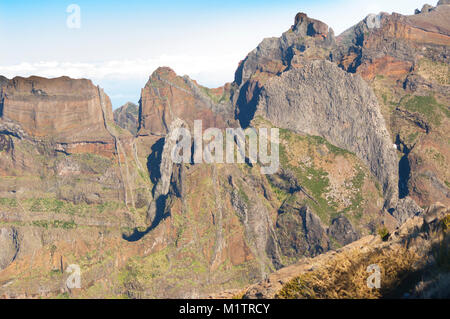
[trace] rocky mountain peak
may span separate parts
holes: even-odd
[[[5,77],[4,76],[0,76],[0,87],[8,83],[9,80]]]
[[[51,95],[77,95],[88,92],[94,94],[96,89],[91,80],[85,79],[72,79],[66,76],[50,79],[42,77],[34,76],[26,78],[18,76],[9,81],[7,88],[11,89],[14,88],[14,93],[19,94],[25,94],[30,93],[39,95],[38,91],[42,93],[44,92]]]
[[[114,120],[120,127],[129,131],[134,135],[136,135],[138,126],[139,112],[139,106],[131,102],[127,102],[127,103],[115,110],[113,114],[114,116]]]
[[[155,78],[161,78],[169,80],[169,79],[173,79],[177,77],[177,75],[175,71],[169,67],[165,66],[161,67],[159,67],[154,71],[150,77],[150,79]]]
[[[225,86],[223,89],[213,90],[209,89],[198,84],[186,76],[179,76],[171,69],[167,67],[161,67],[154,72],[147,83],[141,94],[139,113],[139,135],[163,135],[167,134],[172,121],[177,118],[185,119],[189,126],[192,126],[194,120],[203,120],[203,124],[205,128],[212,127],[225,127],[225,123],[233,120],[232,111],[229,94],[229,86]]]
[[[295,32],[300,33],[304,36],[320,37],[328,37],[329,29],[328,25],[318,20],[312,19],[308,17],[306,13],[299,12],[295,17],[294,24],[291,29]]]

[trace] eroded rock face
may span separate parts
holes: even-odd
[[[0,230],[0,270],[6,268],[10,263],[14,261],[19,251],[20,245],[17,230],[13,227],[1,227]]]
[[[104,127],[104,119],[100,105],[98,88],[94,86],[90,80],[75,80],[65,77],[54,79],[47,79],[36,77],[24,78],[16,77],[3,87],[1,97],[3,105],[2,120],[7,121],[13,121],[20,124],[29,135],[38,138],[52,137],[63,142],[70,142],[76,140],[82,140],[89,141],[109,136]]]
[[[271,212],[259,199],[255,189],[261,190],[263,184],[262,180],[256,177],[242,177],[248,188],[245,190],[242,188],[243,184],[239,185],[232,175],[228,177],[228,181],[233,190],[230,192],[231,198],[231,202],[233,209],[244,229],[244,238],[259,266],[259,277],[264,278],[274,267],[278,267],[281,265],[277,240],[272,219]]]
[[[393,216],[398,220],[400,225],[404,223],[409,219],[415,216],[417,216],[423,213],[423,209],[418,206],[412,198],[406,197],[407,198],[400,199],[396,208],[394,212],[393,211]]]
[[[35,77],[25,78],[17,77],[4,83],[1,88],[0,103],[0,124],[7,129],[11,129],[13,134],[17,134],[15,127],[20,129],[21,134],[37,141],[47,141],[58,144],[62,151],[73,153],[83,153],[88,152],[111,156],[114,150],[113,139],[106,129],[105,122],[112,121],[112,112],[110,100],[102,90],[92,84],[90,80],[76,80],[65,77],[50,79]]]
[[[437,7],[425,6],[414,15],[408,16],[384,13],[367,18],[341,35],[337,39],[339,49],[336,54],[336,62],[344,69],[361,75],[375,91],[391,136],[396,137],[402,153],[402,157],[399,174],[400,178],[400,197],[411,196],[421,207],[430,205],[437,201],[441,201],[448,205],[450,197],[448,185],[449,171],[445,161],[449,155],[448,145],[442,137],[449,134],[449,119],[448,106],[450,102],[449,86],[450,42],[450,5],[440,2]]]
[[[279,38],[266,38],[242,61],[235,75],[235,82],[240,86],[247,81],[258,72],[267,73],[272,75],[276,75],[289,67],[293,57],[297,53],[304,52],[313,47],[317,49],[330,47],[334,42],[334,33],[326,24],[320,21],[309,18],[305,13],[298,13],[295,18],[294,25]],[[318,55],[317,58],[322,57]]]
[[[387,76],[396,79],[400,79],[405,76],[414,68],[418,58],[422,56],[433,56],[448,62],[450,39],[450,26],[449,22],[450,6],[442,5],[432,9],[426,7],[421,13],[410,16],[405,16],[395,13],[391,15],[385,13],[381,13],[375,17],[368,17],[342,34],[338,38],[339,49],[336,58],[343,68],[351,72],[358,72],[366,79],[371,80],[377,75]],[[423,46],[433,46],[432,50],[426,51]]]
[[[11,137],[6,135],[0,135],[0,151],[10,152],[14,147]]]
[[[304,231],[306,240],[308,244],[308,250],[312,256],[320,254],[328,250],[329,248],[329,240],[326,235],[326,232],[322,226],[321,222],[319,217],[312,212],[308,207],[304,207],[300,210],[300,214],[302,218]]]
[[[139,106],[133,103],[129,102],[117,109],[113,113],[114,117],[114,121],[122,128],[130,131],[133,135],[137,134],[139,119]]]
[[[229,94],[227,89],[214,91],[200,86],[186,76],[184,77],[177,76],[175,72],[169,68],[164,67],[158,69],[153,73],[145,87],[142,91],[139,112],[139,135],[146,135],[150,134],[163,136],[168,133],[169,128],[173,120],[177,118],[181,118],[185,120],[188,126],[192,128],[195,120],[203,120],[203,128],[213,127],[222,128],[226,127],[226,123],[233,120],[231,105],[229,99]],[[223,95],[215,95],[219,92]]]
[[[347,245],[359,239],[359,236],[348,219],[344,216],[341,215],[333,220],[327,232],[328,236],[333,238],[339,244],[343,246]]]
[[[236,115],[243,127],[247,127],[253,116],[259,93],[267,80],[274,76],[276,76],[288,69],[301,67],[308,61],[318,59],[330,59],[330,54],[335,44],[334,32],[323,22],[309,18],[305,13],[298,13],[295,18],[294,25],[279,38],[266,38],[259,44],[257,48],[250,52],[247,56],[240,64],[235,74],[235,80],[232,94],[233,98],[233,102],[236,107]]]
[[[164,140],[164,144],[161,156],[161,161],[159,164],[159,178],[153,191],[153,200],[148,208],[146,220],[149,227],[153,227],[161,216],[158,216],[158,210],[164,210],[165,201],[171,185],[172,175],[174,164],[172,158],[172,151],[176,144],[177,140],[172,137],[171,139],[173,131],[187,126],[183,120],[177,118],[172,121],[169,131]]]
[[[330,241],[326,234],[326,230],[318,216],[314,214],[308,206],[295,201],[292,203],[286,202],[281,206],[277,219],[275,231],[276,237],[282,254],[287,257],[295,260],[304,256],[313,257],[330,249]]]
[[[395,205],[398,192],[397,187],[398,182],[397,175],[398,167],[396,154],[375,96],[370,88],[360,77],[356,77],[341,70],[333,63],[326,61],[313,61],[301,69],[296,69],[285,72],[280,77],[274,78],[265,85],[260,96],[256,114],[268,119],[273,125],[316,136],[321,136],[337,146],[351,151],[364,161],[383,186],[386,201],[388,205]]]
[[[111,295],[154,298],[194,297],[222,286],[238,287],[264,278],[275,269],[291,264],[304,256],[315,256],[349,243],[390,220],[397,226],[393,216],[378,216],[383,205],[382,195],[369,171],[382,183],[387,206],[400,223],[422,211],[408,196],[396,202],[398,167],[395,151],[379,109],[382,99],[377,100],[370,88],[355,72],[370,80],[380,74],[396,81],[402,93],[427,95],[430,89],[447,92],[447,84],[431,82],[435,74],[410,74],[416,63],[416,54],[423,44],[422,30],[432,33],[429,56],[447,64],[448,56],[441,44],[444,27],[438,20],[433,25],[421,20],[425,12],[410,18],[385,15],[384,35],[356,27],[347,42],[336,43],[328,25],[299,13],[294,24],[281,38],[266,39],[239,65],[235,83],[216,89],[207,89],[167,68],[157,69],[142,92],[137,128],[130,105],[116,112],[116,122],[138,136],[115,134],[109,99],[104,92],[85,80],[21,78],[10,81],[1,77],[0,132],[0,176],[0,198],[9,199],[0,203],[0,241],[0,268],[13,260],[20,236],[19,262],[0,274],[0,283],[16,278],[17,270],[41,263],[40,277],[29,288],[22,285],[0,287],[0,295],[16,296],[27,288],[39,297],[46,281],[53,283],[45,289],[55,295],[60,293],[60,284],[48,279],[53,270],[64,269],[69,263],[90,260],[85,278],[89,285],[82,293],[95,298]],[[169,132],[180,125],[192,128],[193,120],[203,120],[203,128],[233,126],[235,114],[243,125],[256,122],[255,112],[291,134],[282,141],[286,159],[277,175],[261,176],[258,165],[174,165],[169,154],[174,142],[164,140]],[[409,153],[411,193],[424,195],[424,201],[448,199],[446,151],[425,139],[417,143],[402,132],[400,140]],[[427,135],[439,128],[413,110],[395,109]],[[50,152],[37,141],[53,138],[59,152]],[[423,154],[438,158],[443,163],[440,171],[429,165]],[[91,154],[111,154],[115,143],[118,156],[112,159]],[[125,235],[132,229],[140,230],[139,238]],[[54,193],[57,200],[32,198]],[[448,132],[437,130],[436,138],[448,136]],[[422,9],[434,15],[442,9]],[[94,285],[101,280],[115,285]],[[291,205],[290,198],[298,196],[298,201]],[[440,153],[429,151],[433,144]],[[364,163],[345,150],[355,153]],[[401,77],[409,73],[407,82]]]

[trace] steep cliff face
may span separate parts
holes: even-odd
[[[345,32],[337,38],[340,52],[336,57],[342,67],[351,72],[358,72],[366,79],[371,80],[378,74],[398,79],[402,78],[412,70],[421,57],[435,58],[447,63],[450,43],[450,28],[448,20],[450,5],[440,5],[428,11],[410,16],[382,13],[376,16],[370,16]]]
[[[38,141],[50,141],[57,144],[64,151],[76,153],[88,152],[113,155],[114,150],[114,141],[105,126],[105,121],[112,121],[112,110],[109,98],[89,80],[75,80],[65,77],[54,79],[48,79],[37,77],[24,78],[16,77],[2,85],[1,92],[1,102],[0,125],[7,127],[18,125],[28,138]],[[102,102],[106,106],[102,110]]]
[[[300,69],[296,69],[285,72],[280,76],[269,80],[263,88],[259,97],[256,114],[268,119],[273,125],[302,133],[323,137],[333,144],[353,152],[364,161],[378,179],[383,187],[384,194],[389,208],[396,205],[398,181],[396,177],[398,169],[395,151],[383,118],[380,112],[376,97],[368,85],[360,78],[346,73],[330,62],[326,61],[313,61]]]
[[[251,52],[247,56],[240,64],[235,74],[235,80],[233,84],[232,96],[236,111],[236,115],[243,127],[247,127],[254,114],[259,92],[268,79],[272,77],[280,74],[286,70],[292,68],[302,67],[304,63],[310,60],[331,58],[331,51],[335,44],[334,32],[323,22],[309,18],[305,13],[298,13],[295,18],[293,26],[279,38],[269,38],[265,39]]]
[[[348,75],[331,62],[326,63],[326,59],[336,63],[343,45],[336,43],[333,32],[322,22],[309,18],[304,14],[300,13],[296,16],[294,25],[279,38],[265,39],[239,66],[233,86],[233,102],[241,125],[249,125],[256,115],[265,117],[276,126],[323,137],[333,144],[356,153],[367,165],[383,186],[387,208],[395,207],[398,195],[398,166],[392,138],[386,128],[386,124],[381,114],[377,99],[372,90],[363,80]],[[350,35],[357,37],[354,29]]]
[[[37,77],[1,79],[0,147],[0,199],[1,241],[2,251],[0,258],[1,268],[6,268],[17,260],[19,264],[30,262],[30,257],[40,253],[45,254],[45,250],[52,246],[51,264],[44,267],[67,266],[63,260],[57,263],[55,255],[58,246],[63,250],[65,240],[80,240],[89,245],[100,239],[91,233],[102,228],[118,233],[121,226],[133,225],[127,211],[141,208],[146,205],[151,195],[146,192],[149,182],[145,175],[140,176],[133,158],[133,141],[131,135],[114,124],[109,97],[89,80],[74,80],[69,78],[47,79]],[[78,227],[82,225],[91,229],[85,232]],[[108,216],[99,216],[103,211],[108,211]]]
[[[400,199],[409,195],[421,206],[428,206],[438,200],[448,205],[450,199],[448,185],[448,167],[445,161],[449,155],[448,143],[442,137],[448,135],[450,95],[449,87],[450,71],[449,67],[450,29],[450,5],[441,2],[437,7],[425,6],[421,11],[417,10],[415,15],[407,16],[383,13],[367,18],[338,37],[339,49],[336,54],[336,62],[347,71],[359,73],[374,90],[378,98],[383,116],[393,139],[401,153],[402,158],[399,163],[399,191]]]
[[[153,73],[145,87],[142,91],[139,112],[139,126],[138,135],[145,135],[149,134],[158,135],[166,135],[172,121],[177,118],[181,118],[185,120],[190,127],[192,127],[194,120],[203,120],[203,128],[213,127],[224,128],[228,122],[233,121],[232,110],[229,100],[229,89],[219,90],[213,91],[200,86],[186,76],[184,77],[177,76],[175,72],[169,68],[164,67],[158,69]]]
[[[54,200],[65,200],[77,204],[83,202],[88,204],[101,203],[114,199],[134,206],[132,175],[138,174],[130,172],[127,159],[132,153],[131,134],[127,133],[114,124],[110,99],[101,88],[94,86],[90,80],[76,80],[65,77],[54,79],[35,77],[25,78],[17,77],[11,80],[2,80],[1,93],[0,138],[1,149],[0,156],[0,175],[4,176],[0,184],[0,194],[6,198],[15,200],[19,197],[24,200],[31,200],[50,197]]]
[[[3,107],[2,120],[7,121],[13,121],[20,124],[28,135],[38,138],[52,137],[62,142],[66,141],[83,140],[88,141],[97,138],[108,137],[104,124],[98,89],[94,86],[90,80],[73,80],[66,77],[55,79],[48,79],[33,77],[27,79],[18,77],[8,81],[8,85],[3,85],[1,98]],[[108,107],[107,119],[111,121],[111,104],[107,101]]]
[[[389,194],[385,194],[389,208],[395,208],[397,195],[401,198],[411,195],[421,206],[432,205],[439,197],[444,203],[448,203],[448,169],[442,159],[447,157],[448,147],[442,137],[448,134],[449,77],[449,25],[450,5],[441,2],[437,7],[426,7],[415,15],[409,16],[383,13],[369,16],[358,24],[337,37],[336,41],[325,25],[302,14],[297,14],[294,26],[279,38],[266,39],[240,63],[232,89],[232,97],[237,117],[243,126],[249,125],[256,115],[267,116],[267,103],[287,105],[281,112],[276,106],[272,108],[272,118],[283,118],[285,122],[277,122],[278,126],[298,130],[303,126],[309,131],[329,139],[332,143],[354,152],[365,161]],[[349,73],[358,73],[366,82],[354,80],[363,85],[355,87],[347,83],[345,89],[362,96],[373,90],[376,96],[371,93],[370,102],[360,100],[362,108],[356,107],[356,112],[367,112],[366,104],[379,118],[371,126],[370,132],[364,138],[370,144],[358,146],[345,143],[339,132],[332,133],[338,126],[329,126],[320,121],[313,125],[317,114],[292,112],[290,106],[296,106],[295,92],[289,86],[299,87],[294,81],[281,85],[284,74],[295,74],[295,70],[305,68],[314,60],[329,60]],[[306,84],[301,93],[297,91],[297,97],[306,98],[305,104],[323,103],[324,96],[319,93],[313,102],[306,97],[317,89]],[[332,104],[339,110],[339,117],[346,116],[348,102],[333,96],[343,103]],[[383,161],[387,166],[379,165],[376,155],[378,149],[385,154]],[[383,140],[380,144],[373,139],[373,132]],[[330,66],[330,75],[340,71]],[[361,129],[359,133],[351,132],[351,136],[362,136]],[[323,78],[319,88],[331,78]],[[272,88],[271,97],[267,97],[269,88]],[[367,127],[364,119],[359,125]],[[402,158],[398,163],[395,153]],[[400,154],[393,148],[394,143]],[[339,90],[329,82],[333,89]]]
[[[139,120],[139,106],[135,104],[129,102],[124,105],[113,111],[114,120],[120,127],[129,131],[134,135],[138,134],[137,133]]]
[[[241,296],[246,299],[268,299],[272,298],[289,299],[343,299],[354,298],[359,299],[408,298],[449,298],[448,270],[444,260],[448,261],[447,248],[450,240],[448,224],[449,216],[449,210],[440,205],[429,207],[424,217],[415,217],[410,219],[392,234],[387,240],[383,240],[378,236],[367,236],[341,249],[321,255],[311,259],[302,259],[297,263],[273,273],[265,280],[241,291],[227,292],[212,296],[226,298],[230,296]],[[381,289],[372,289],[367,287],[367,267],[371,264],[377,264],[382,269],[381,278],[382,285]]]
[[[17,256],[20,246],[16,229],[13,227],[7,227],[5,228],[0,228],[0,247],[2,248],[0,254],[0,270],[6,268],[10,263],[14,261]]]

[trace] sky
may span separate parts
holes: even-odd
[[[9,78],[34,75],[52,78],[65,75],[74,78],[88,78],[105,89],[116,108],[129,101],[138,103],[141,90],[154,70],[160,66],[169,66],[180,75],[187,75],[208,87],[217,87],[234,80],[234,73],[240,61],[266,37],[277,37],[292,26],[296,12],[305,12],[311,17],[323,21],[333,28],[336,36],[371,13],[394,12],[413,15],[414,9],[423,7],[424,0],[374,0],[370,1],[352,0],[278,1],[256,0],[192,0],[188,1],[170,0],[128,0],[124,1],[108,0],[47,0],[43,1],[35,0],[0,0],[0,74]]]

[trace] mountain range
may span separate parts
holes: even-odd
[[[337,37],[328,25],[298,12],[291,28],[277,38],[266,38],[238,64],[234,81],[216,89],[205,88],[187,76],[180,76],[168,67],[159,67],[148,79],[138,104],[128,103],[113,112],[109,96],[87,79],[24,77],[0,78],[0,297],[9,298],[120,298],[276,297],[313,298],[450,296],[448,233],[450,194],[450,2],[442,0],[435,7],[428,5],[408,16],[384,13],[369,16]],[[259,163],[215,164],[174,163],[170,160],[171,132],[182,126],[193,131],[194,120],[202,120],[203,128],[280,128],[280,169],[273,175],[262,175]],[[375,294],[354,284],[333,292],[331,286],[343,277],[332,278],[314,291],[321,271],[338,268],[351,284],[358,271],[367,267],[365,260],[375,260],[390,270],[389,287]],[[67,287],[68,266],[76,264],[81,270],[81,289]],[[412,266],[408,268],[392,256],[400,256]],[[351,259],[355,267],[343,267]]]

